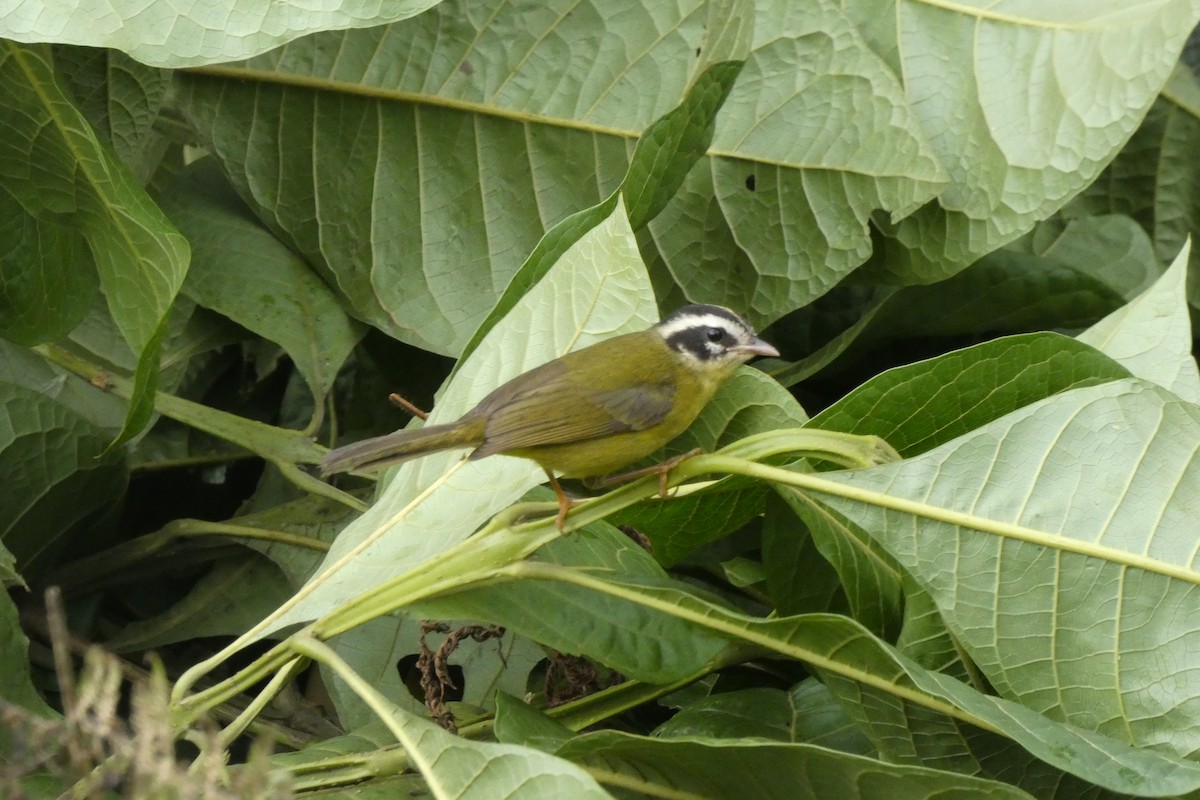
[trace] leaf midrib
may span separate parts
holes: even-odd
[[[1119,26],[1098,24],[1094,19],[1084,23],[1060,23],[1001,13],[989,9],[981,8],[950,0],[906,0],[914,5],[923,5],[954,13],[984,21],[996,22],[1024,27],[1041,29],[1051,31],[1088,32],[1104,31]],[[1120,9],[1123,19],[1129,19],[1132,15],[1131,8]],[[1143,3],[1142,5],[1162,6],[1162,3]]]

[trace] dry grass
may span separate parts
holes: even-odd
[[[148,679],[131,680],[118,658],[96,647],[86,648],[77,680],[63,628],[51,622],[51,635],[64,711],[61,719],[48,719],[0,700],[0,800],[47,795],[49,786],[60,787],[65,798],[108,797],[165,800],[264,798],[268,800],[284,800],[293,796],[283,771],[270,769],[270,742],[261,739],[252,745],[245,764],[229,767],[214,728],[190,730],[181,740],[170,727],[169,688],[161,668],[152,669]]]

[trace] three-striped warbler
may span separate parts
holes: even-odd
[[[711,305],[686,305],[647,330],[613,337],[548,362],[519,375],[497,388],[455,422],[399,431],[340,447],[327,453],[320,463],[321,473],[373,470],[442,450],[471,447],[470,460],[500,454],[529,458],[543,467],[559,500],[558,526],[561,530],[571,504],[555,477],[590,478],[608,475],[654,452],[684,431],[738,366],[757,356],[779,356],[775,347],[757,337],[751,326],[727,308]]]

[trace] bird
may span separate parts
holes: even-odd
[[[498,454],[528,458],[544,468],[560,505],[556,523],[561,531],[572,503],[555,478],[595,478],[608,475],[658,450],[685,430],[739,366],[757,356],[779,356],[778,349],[758,337],[750,325],[734,312],[719,305],[695,304],[681,307],[648,329],[606,339],[537,366],[502,384],[454,422],[402,430],[339,447],[324,455],[318,466],[324,476],[350,471],[371,471],[439,451],[471,447],[470,461]]]

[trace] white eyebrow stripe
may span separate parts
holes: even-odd
[[[737,336],[742,330],[742,326],[726,317],[710,313],[695,315],[686,315],[659,325],[659,331],[664,339],[669,339],[676,334],[689,329],[705,327],[716,327],[727,331]]]

